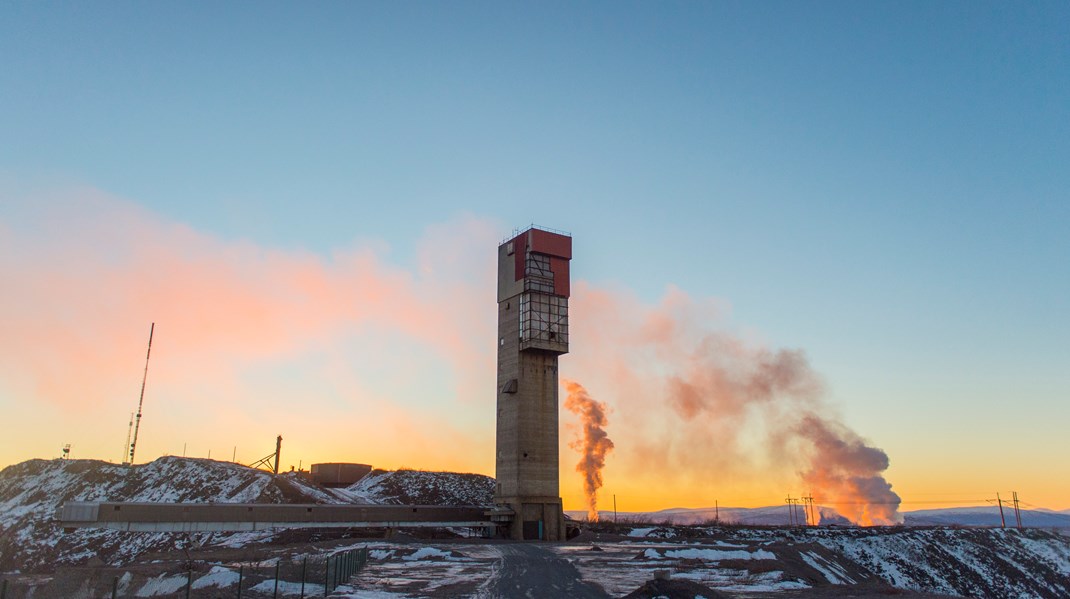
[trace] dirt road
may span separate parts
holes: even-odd
[[[611,597],[597,586],[582,581],[579,571],[567,560],[550,551],[535,544],[518,544],[496,545],[502,556],[501,564],[495,575],[495,579],[489,589],[495,597],[521,598],[568,597],[576,599],[606,599]]]

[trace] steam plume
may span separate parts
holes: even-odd
[[[582,422],[582,431],[576,440],[570,443],[570,447],[581,453],[581,458],[575,469],[583,475],[584,492],[588,507],[588,520],[598,521],[597,492],[603,485],[602,471],[606,456],[615,447],[604,429],[607,423],[606,412],[606,405],[591,398],[583,385],[566,379],[564,383],[568,393],[565,403],[566,409],[579,416]]]
[[[720,305],[697,301],[673,288],[658,305],[648,306],[622,290],[598,289],[582,283],[574,286],[572,317],[574,337],[588,341],[574,346],[569,365],[614,394],[620,425],[629,431],[629,442],[618,456],[625,476],[647,480],[638,484],[661,487],[663,493],[695,494],[706,489],[747,488],[746,493],[771,497],[791,488],[812,492],[816,500],[831,505],[852,521],[863,525],[896,523],[899,499],[882,475],[889,463],[886,454],[843,425],[825,399],[825,385],[801,349],[772,349],[739,333],[723,330]],[[662,474],[664,463],[674,466],[671,474]]]
[[[891,485],[879,474],[889,467],[889,459],[882,450],[867,445],[852,432],[813,415],[807,415],[798,426],[798,433],[812,443],[814,452],[808,470],[801,473],[803,481],[821,491],[814,496],[817,503],[832,500],[840,514],[854,522],[864,525],[891,525],[898,521],[897,509],[900,502],[899,496],[891,490]]]

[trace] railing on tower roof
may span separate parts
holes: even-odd
[[[528,227],[522,228],[515,228],[509,236],[502,240],[503,244],[515,238],[522,233],[532,229],[535,229],[560,235],[571,237],[571,233],[567,231],[552,228],[538,225],[531,223]]]

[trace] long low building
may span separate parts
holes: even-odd
[[[289,528],[366,528],[469,527],[494,528],[489,508],[473,506],[332,505],[312,504],[149,503],[145,502],[69,502],[62,506],[58,517],[64,529],[91,527],[136,532],[213,532],[250,531]]]

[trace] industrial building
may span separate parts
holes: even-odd
[[[569,351],[568,298],[570,294],[569,266],[572,253],[572,238],[564,233],[533,227],[514,236],[498,247],[498,315],[496,469],[495,501],[500,515],[495,518],[506,527],[509,537],[516,540],[565,540],[566,534],[559,485],[558,357]]]
[[[372,471],[372,466],[367,464],[334,462],[332,463],[320,463],[312,464],[310,473],[312,481],[324,487],[347,487],[359,481]]]
[[[387,528],[466,527],[493,530],[495,525],[487,519],[485,508],[476,506],[350,505],[296,504],[182,503],[108,502],[69,502],[63,505],[58,515],[61,527],[68,531],[83,527],[102,528],[132,532],[223,532],[302,528],[322,529],[329,528]]]

